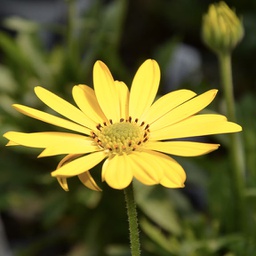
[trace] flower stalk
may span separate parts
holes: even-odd
[[[124,189],[125,198],[127,210],[128,220],[129,223],[130,239],[131,255],[133,256],[137,256],[141,255],[140,252],[140,242],[139,235],[138,222],[137,215],[136,204],[134,198],[134,194],[132,182],[128,187]]]
[[[236,201],[235,208],[236,206],[235,213],[238,215],[234,217],[236,220],[240,220],[240,228],[244,227],[244,189],[245,167],[244,154],[242,148],[240,135],[236,133],[237,134],[230,134],[230,149],[232,165],[232,172],[233,176],[232,178],[234,186],[233,193]],[[227,52],[223,52],[218,54],[218,58],[220,67],[220,72],[223,90],[225,99],[227,115],[228,119],[233,120],[231,121],[236,121],[235,106],[234,95],[233,90],[232,71],[231,58],[231,54]]]
[[[208,11],[203,17],[202,32],[202,37],[204,42],[218,57],[220,68],[220,72],[223,90],[224,92],[226,106],[227,116],[232,122],[236,121],[235,106],[233,87],[232,74],[231,55],[232,51],[242,39],[244,34],[243,26],[241,21],[233,10],[229,8],[225,2],[222,1],[218,3],[210,5]],[[230,148],[232,167],[232,179],[233,187],[232,192],[235,201],[234,208],[234,219],[238,226],[238,230],[242,230],[244,226],[244,189],[245,183],[244,179],[245,175],[245,170],[244,155],[239,134],[230,134]]]

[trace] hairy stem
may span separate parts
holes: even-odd
[[[133,185],[131,184],[126,188],[124,190],[125,198],[127,210],[128,220],[129,223],[130,239],[131,255],[134,256],[139,256],[140,254],[140,244],[139,235],[138,222],[137,215],[136,204],[134,198]]]

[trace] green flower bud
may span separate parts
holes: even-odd
[[[211,48],[214,51],[218,53],[226,52],[230,52],[238,43],[242,39],[244,32],[243,26],[241,20],[237,16],[235,12],[229,8],[225,2],[221,2],[209,5],[208,13],[204,15],[203,19],[202,30],[202,34],[203,40],[207,46]]]

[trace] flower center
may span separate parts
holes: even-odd
[[[100,147],[112,154],[116,154],[129,153],[135,150],[149,139],[149,125],[145,125],[143,121],[139,126],[137,118],[133,122],[131,116],[128,120],[120,119],[120,122],[113,124],[111,119],[108,126],[104,121],[103,125],[100,124],[96,126],[97,130],[92,132],[91,136],[98,145]]]

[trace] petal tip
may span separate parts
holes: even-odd
[[[105,63],[100,60],[97,60],[94,65],[94,68],[98,69],[98,68],[102,69],[106,69],[107,67]]]
[[[148,59],[144,61],[140,67],[144,67],[148,69],[151,68],[154,70],[156,70],[160,72],[160,68],[157,61],[153,59]]]
[[[56,177],[60,175],[56,174],[56,170],[52,172],[51,171],[51,176],[54,177]]]
[[[20,104],[15,103],[11,105],[12,107],[16,109],[19,105]]]
[[[215,96],[218,92],[218,89],[213,89]]]
[[[206,92],[207,93],[211,93],[212,95],[212,100],[215,98],[218,92],[218,89],[211,89]]]
[[[242,126],[241,126],[238,124],[234,122],[227,122],[230,126],[230,131],[228,132],[232,133],[244,131],[243,130]]]
[[[241,126],[237,124],[237,127],[238,131],[237,132],[243,131],[243,130],[242,126]]]
[[[38,95],[40,92],[45,91],[46,91],[46,89],[40,86],[35,86],[34,89],[35,94]]]

